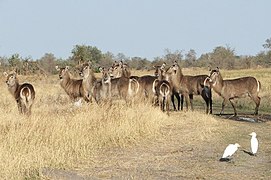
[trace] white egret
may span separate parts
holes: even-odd
[[[254,132],[252,132],[252,133],[248,135],[252,136],[251,139],[251,151],[253,154],[255,156],[257,152],[258,148],[258,141],[256,137],[256,133]]]
[[[237,143],[233,144],[229,144],[224,151],[222,158],[220,158],[220,161],[230,161],[230,157],[237,151],[239,147],[242,147]]]

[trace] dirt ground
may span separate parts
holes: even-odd
[[[218,121],[226,121],[220,118],[224,118],[229,121],[229,125],[242,131],[249,131],[254,130],[260,133],[259,139],[260,145],[257,157],[248,155],[239,149],[230,162],[219,162],[219,159],[227,145],[223,139],[213,137],[208,140],[198,144],[198,141],[193,142],[183,145],[183,128],[173,123],[167,126],[162,129],[163,137],[154,141],[146,142],[137,146],[128,148],[117,148],[104,151],[98,156],[93,159],[93,163],[87,169],[73,170],[62,170],[42,169],[43,176],[50,179],[271,179],[271,134],[270,123],[267,122],[271,120],[270,115],[260,115],[256,117],[249,115],[242,115],[235,117],[230,115],[218,116],[214,115]],[[249,137],[245,136],[243,140],[249,143]],[[251,122],[250,119],[256,119],[256,122]],[[231,131],[229,136],[235,137]],[[214,136],[220,135],[215,133]]]

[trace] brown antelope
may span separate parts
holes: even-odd
[[[180,66],[176,63],[178,62],[174,62],[172,66],[168,68],[167,72],[166,73],[166,78],[171,84],[175,91],[184,96],[186,103],[186,109],[188,109],[188,98],[190,101],[191,110],[193,111],[193,96],[196,95],[201,95],[204,100],[206,104],[206,113],[212,113],[212,99],[211,90],[209,87],[205,87],[204,84],[204,80],[208,77],[207,75],[187,76],[183,75]],[[181,101],[181,110],[183,105]]]
[[[88,94],[85,94],[85,91],[82,84],[83,79],[73,79],[69,71],[69,66],[67,66],[64,68],[60,68],[57,66],[56,65],[56,70],[59,71],[60,84],[61,86],[65,91],[72,101],[76,101],[76,99],[80,98],[84,98],[85,101],[88,102],[90,101]]]
[[[248,96],[255,102],[256,106],[254,114],[256,115],[258,114],[258,110],[260,103],[261,98],[258,95],[261,87],[261,83],[254,77],[243,77],[235,79],[227,80],[223,80],[223,79],[219,70],[219,68],[215,68],[217,69],[211,70],[210,75],[206,80],[210,84],[212,89],[223,98],[222,107],[220,114],[224,113],[224,108],[227,101],[231,101],[230,102],[234,110],[234,114],[236,117],[237,113],[233,100],[236,98],[239,98]]]
[[[181,110],[183,110],[183,95],[181,95],[181,98],[178,92],[172,87],[172,91],[171,100],[174,110],[175,111],[180,110],[180,102],[181,104]],[[154,65],[155,69],[155,74],[158,78],[159,74],[159,71],[161,71],[162,78],[165,79],[166,79],[166,63],[164,63],[160,66],[156,66],[156,68]],[[175,102],[175,96],[177,100],[177,107],[176,109]]]
[[[136,79],[132,78],[122,77],[116,78],[112,78],[110,74],[109,70],[108,70],[104,68],[100,68],[100,70],[102,73],[102,79],[100,83],[98,84],[95,90],[95,97],[105,97],[110,100],[113,99],[123,99],[126,101],[133,97],[138,91],[139,87],[138,81]]]
[[[140,76],[131,76],[130,70],[128,66],[121,62],[117,63],[116,61],[109,70],[110,74],[112,78],[128,77],[133,84],[139,84],[139,87],[136,95],[138,99],[150,100],[153,104],[154,102],[154,94],[152,89],[153,85],[155,79],[157,79],[157,76],[146,75],[144,76],[138,77]]]
[[[94,99],[96,103],[98,103],[102,100],[104,100],[108,98],[109,94],[108,84],[108,80],[107,80],[103,78],[98,80],[95,76],[90,63],[83,63],[79,68],[79,75],[83,78],[82,83],[84,94],[86,94],[89,99],[95,98]]]
[[[34,88],[31,84],[27,83],[19,84],[19,81],[15,72],[9,73],[4,72],[4,74],[7,78],[6,83],[8,87],[9,92],[12,94],[16,101],[18,106],[19,112],[23,114],[30,115],[31,113],[31,108],[33,104],[35,97],[35,92]]]
[[[79,69],[79,75],[83,78],[82,81],[82,86],[84,93],[84,94],[86,97],[90,102],[92,101],[93,93],[94,88],[97,82],[97,80],[91,67],[91,63],[89,62],[90,63],[85,63],[80,66]]]
[[[169,106],[171,98],[173,95],[173,91],[172,87],[168,81],[164,79],[164,69],[163,67],[158,69],[158,79],[155,80],[153,84],[153,91],[156,96],[158,99],[159,104],[162,111],[167,111],[168,114],[169,110]]]

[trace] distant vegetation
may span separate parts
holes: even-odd
[[[1,69],[7,70],[16,70],[20,74],[34,74],[38,73],[46,75],[55,74],[55,65],[65,65],[76,66],[81,63],[90,61],[98,67],[100,66],[109,67],[115,61],[123,60],[125,62],[133,69],[138,70],[150,70],[155,65],[165,62],[169,64],[176,60],[183,68],[194,67],[215,67],[219,67],[223,69],[244,69],[264,67],[265,68],[271,67],[271,37],[265,41],[266,42],[262,45],[264,50],[253,56],[249,55],[237,55],[234,49],[228,46],[219,46],[214,48],[213,51],[205,54],[198,56],[195,50],[191,49],[187,52],[180,50],[172,51],[166,48],[164,55],[156,57],[152,60],[140,57],[128,57],[122,53],[114,54],[110,52],[103,52],[94,46],[84,45],[75,45],[71,51],[71,56],[66,59],[60,59],[51,53],[45,53],[44,56],[39,59],[33,59],[30,57],[22,57],[18,54],[14,54],[9,57],[1,57],[0,55]]]

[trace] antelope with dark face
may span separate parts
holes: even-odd
[[[33,85],[32,85],[28,83],[19,84],[19,81],[15,72],[9,73],[4,72],[4,74],[6,77],[7,78],[6,83],[8,87],[9,92],[12,94],[16,101],[18,106],[19,112],[22,114],[30,115],[31,113],[31,108],[33,104],[35,97],[35,91]]]
[[[171,98],[173,94],[173,90],[171,85],[168,81],[164,79],[164,75],[165,73],[163,67],[161,69],[161,66],[158,70],[158,79],[155,80],[153,84],[153,91],[156,97],[158,97],[158,99],[159,105],[162,111],[167,111],[167,114],[169,111],[169,106],[171,99]]]
[[[220,114],[224,113],[224,108],[227,101],[231,101],[230,102],[234,110],[234,114],[236,117],[237,113],[236,108],[233,101],[236,98],[240,98],[249,96],[254,102],[256,105],[254,114],[257,116],[261,98],[258,95],[261,87],[261,83],[254,77],[243,77],[235,79],[227,80],[223,80],[222,76],[219,70],[219,68],[215,68],[217,69],[211,70],[210,75],[206,80],[210,84],[212,89],[219,95],[223,98],[222,107]]]
[[[79,98],[85,98],[83,99],[87,102],[91,101],[90,100],[87,93],[86,95],[82,84],[83,79],[73,79],[69,71],[69,67],[67,66],[64,68],[60,68],[57,66],[56,65],[56,70],[59,71],[59,75],[60,83],[61,86],[70,98],[72,101],[76,101]]]
[[[212,99],[211,90],[208,86],[204,86],[204,81],[208,76],[206,75],[188,76],[183,75],[183,74],[180,67],[177,63],[178,62],[174,62],[174,64],[170,67],[168,69],[166,73],[166,78],[171,84],[175,91],[184,96],[184,98],[186,102],[186,109],[188,109],[188,99],[190,100],[190,104],[192,112],[194,110],[193,105],[193,96],[196,95],[201,95],[204,100],[206,104],[206,113],[212,113]],[[182,101],[181,103],[181,109],[183,108]]]

